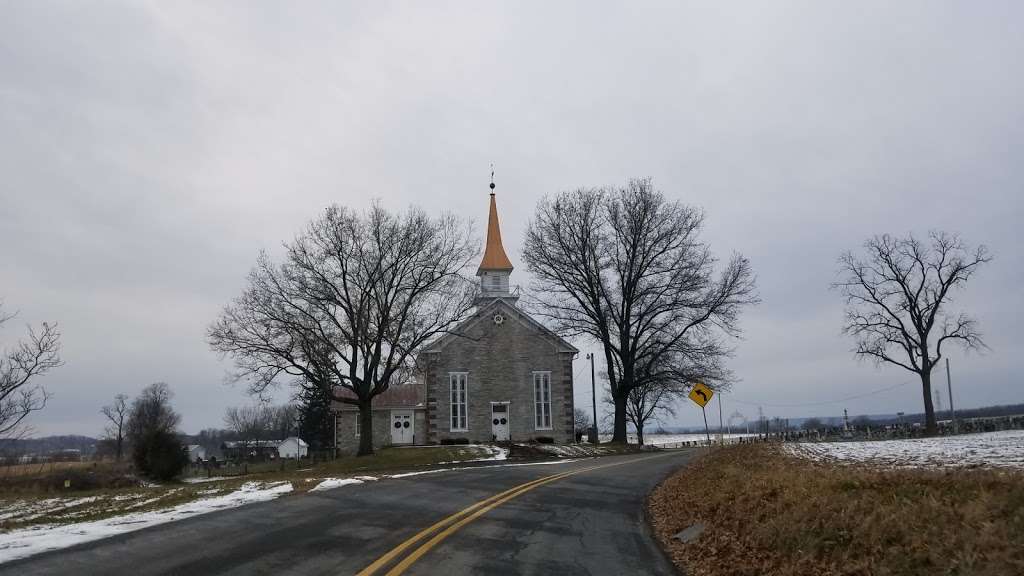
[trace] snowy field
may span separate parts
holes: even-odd
[[[815,459],[842,462],[854,462],[899,467],[995,467],[1024,469],[1024,430],[1004,431],[932,438],[873,441],[798,443],[786,445],[786,449],[794,455]]]

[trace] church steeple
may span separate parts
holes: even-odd
[[[487,234],[484,254],[477,273],[478,277],[484,271],[512,271],[513,267],[503,248],[497,211],[495,193],[491,191]]]
[[[509,297],[509,276],[512,270],[513,266],[503,248],[496,205],[495,185],[493,181],[493,169],[492,176],[487,234],[484,254],[476,275],[481,278],[482,297]]]

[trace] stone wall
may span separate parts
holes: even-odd
[[[541,437],[553,438],[557,443],[568,443],[573,441],[573,386],[572,359],[575,352],[522,316],[523,312],[501,300],[477,313],[477,320],[464,325],[465,334],[453,338],[437,352],[426,352],[420,356],[424,382],[427,387],[427,441],[435,444],[446,439],[465,438],[472,442],[489,442],[493,439],[490,407],[492,402],[509,402],[509,433],[512,441],[529,441]],[[468,372],[468,432],[451,431],[449,376],[450,372]],[[534,371],[549,371],[551,375],[551,410],[552,430],[541,430],[535,428]],[[499,325],[492,321],[495,313],[501,313],[505,320]]]

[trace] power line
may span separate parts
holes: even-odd
[[[732,402],[754,406],[760,406],[776,408],[790,408],[819,406],[840,403],[867,397],[884,392],[890,391],[906,385],[911,382],[905,380],[904,382],[884,388],[844,398],[833,400],[817,402],[789,404],[774,404],[759,402],[752,402],[740,400],[732,398]]]

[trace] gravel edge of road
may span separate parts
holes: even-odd
[[[656,524],[657,516],[652,508],[652,501],[663,485],[671,479],[682,473],[687,468],[705,457],[708,451],[700,449],[692,449],[694,454],[683,464],[669,472],[666,476],[660,479],[644,498],[643,514],[646,535],[655,542],[660,553],[667,563],[672,566],[678,576],[689,576],[686,568],[676,563],[668,548],[667,544]]]

